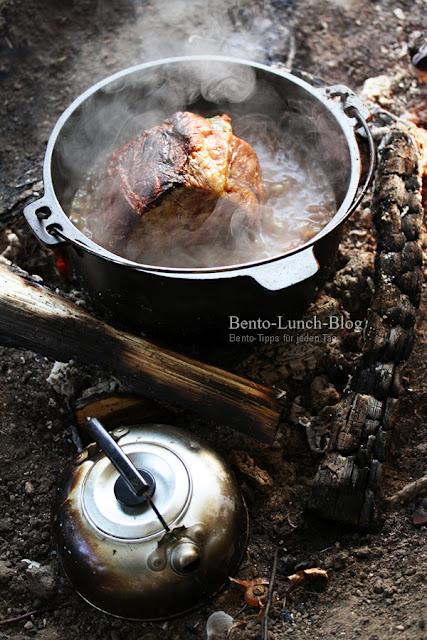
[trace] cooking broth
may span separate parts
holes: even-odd
[[[257,153],[262,172],[266,195],[265,201],[258,205],[259,223],[255,228],[247,223],[247,217],[237,210],[226,224],[228,229],[222,229],[218,222],[221,211],[220,201],[206,221],[195,230],[179,228],[179,222],[170,221],[151,236],[144,235],[136,228],[125,241],[114,242],[108,234],[108,227],[105,223],[105,196],[109,179],[106,173],[106,163],[102,162],[90,172],[75,194],[72,204],[70,219],[85,235],[109,250],[130,260],[148,265],[178,268],[199,268],[228,266],[264,260],[286,252],[303,244],[318,233],[332,218],[337,208],[333,189],[320,163],[309,148],[288,129],[281,130],[271,121],[252,115],[233,122],[233,132],[251,144]]]

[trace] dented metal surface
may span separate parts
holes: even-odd
[[[242,559],[248,539],[248,518],[246,509],[234,477],[217,454],[191,435],[165,425],[146,425],[128,430],[117,442],[136,465],[141,465],[156,477],[156,490],[153,499],[172,531],[165,534],[151,510],[145,506],[125,508],[115,499],[113,487],[118,474],[104,454],[90,448],[78,456],[59,489],[54,532],[64,570],[80,595],[88,602],[99,609],[119,617],[148,620],[163,619],[178,615],[197,607],[223,587]]]

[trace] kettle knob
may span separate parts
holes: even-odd
[[[123,507],[135,507],[147,504],[147,493],[151,499],[155,493],[156,485],[154,477],[148,472],[143,469],[137,469],[140,475],[149,488],[140,495],[137,495],[135,492],[130,490],[125,478],[121,475],[117,478],[114,487],[114,493],[117,500]]]
[[[170,559],[170,563],[173,570],[177,573],[183,574],[184,573],[188,573],[198,568],[201,558],[200,551],[197,545],[190,541],[185,541],[176,545],[171,554]]]

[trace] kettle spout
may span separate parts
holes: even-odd
[[[197,569],[200,563],[201,555],[199,547],[193,541],[184,541],[177,544],[173,549],[171,553],[170,563],[172,568],[175,572],[180,574],[184,573],[188,573]]]

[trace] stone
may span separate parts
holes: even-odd
[[[404,21],[406,17],[404,12],[399,6],[397,9],[396,7],[393,11],[394,16],[400,21]]]
[[[383,593],[384,589],[383,583],[382,580],[378,579],[374,582],[373,589],[374,593],[380,594]]]
[[[56,577],[54,569],[51,565],[43,565],[37,566],[37,563],[29,566],[26,572],[29,590],[32,595],[42,600],[46,600],[50,599],[56,595],[57,589]]]
[[[72,360],[66,363],[55,362],[46,381],[54,390],[59,395],[69,399],[73,397],[79,377],[80,373]]]
[[[0,534],[5,533],[12,531],[13,527],[13,526],[12,522],[10,518],[5,517],[0,519]]]
[[[29,481],[26,481],[24,487],[25,493],[28,495],[32,495],[35,493],[35,489],[33,484]]]
[[[224,640],[229,637],[230,630],[233,624],[233,618],[228,614],[223,611],[216,611],[210,615],[207,621],[206,626],[206,634],[207,640]]]
[[[362,560],[369,559],[371,556],[371,550],[368,546],[364,546],[354,550],[353,555],[358,559]]]
[[[384,594],[385,596],[390,598],[391,597],[395,594],[397,590],[395,586],[393,585],[389,585],[384,588]]]
[[[0,588],[4,586],[7,586],[15,574],[15,572],[10,566],[8,562],[4,561],[0,561]]]

